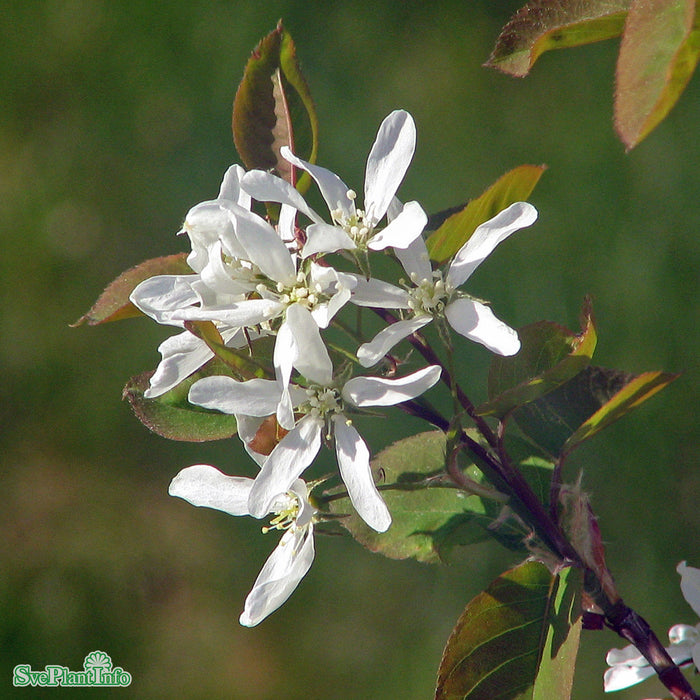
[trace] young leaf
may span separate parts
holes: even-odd
[[[435,700],[515,700],[543,700],[553,698],[565,700],[578,646],[580,604],[578,600],[582,587],[581,572],[564,572],[559,576],[551,574],[543,564],[530,560],[504,573],[468,604],[459,619],[446,645],[438,673]],[[565,678],[556,678],[560,668],[565,668]],[[558,692],[545,695],[550,688]]]
[[[467,241],[477,227],[517,201],[527,200],[547,166],[524,165],[511,170],[500,178],[480,196],[444,220],[441,214],[432,216],[428,226],[440,226],[427,240],[426,243],[431,259],[441,263],[453,256]]]
[[[582,313],[582,331],[576,334],[555,323],[543,321],[526,326],[518,330],[522,348],[516,355],[508,357],[495,356],[491,363],[488,380],[489,401],[476,409],[482,415],[492,415],[502,418],[513,409],[540,398],[568,381],[588,365],[593,354],[597,338],[590,304],[586,300]]]
[[[494,50],[485,65],[517,77],[525,77],[539,56],[547,50],[572,47],[620,36],[631,0],[531,0],[513,16],[503,29],[497,40]]]
[[[193,442],[199,442],[229,438],[236,434],[236,421],[234,416],[207,411],[188,403],[187,397],[190,386],[198,379],[209,374],[226,374],[226,368],[220,362],[210,362],[204,369],[190,377],[168,392],[154,399],[148,399],[143,396],[153,372],[147,372],[132,378],[124,388],[122,397],[128,400],[134,413],[145,426],[160,436],[173,440]]]
[[[619,371],[590,366],[554,391],[515,411],[512,416],[521,430],[532,440],[551,455],[567,454],[582,442],[627,413],[672,381],[678,376],[654,371],[637,376]]]
[[[300,69],[293,40],[280,21],[275,30],[262,39],[253,52],[247,64],[234,101],[232,126],[235,145],[247,169],[275,170],[278,175],[292,184],[296,183],[295,169],[280,154],[281,147],[286,146],[310,162],[315,162],[318,145],[318,121],[308,85]],[[306,150],[298,143],[300,134],[308,134],[309,146]],[[305,189],[310,181],[305,173],[297,186],[301,190]]]
[[[634,0],[626,22],[617,66],[615,108],[615,126],[620,137],[629,151],[664,119],[683,91],[694,71],[700,55],[700,28],[696,16],[696,0]]]
[[[136,286],[144,280],[157,275],[186,275],[194,273],[186,262],[187,254],[182,253],[148,260],[124,272],[105,289],[91,309],[72,325],[78,326],[84,323],[94,325],[138,316],[142,313],[129,301],[129,296]]]

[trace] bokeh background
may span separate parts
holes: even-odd
[[[306,2],[271,0],[138,2],[97,0],[4,2],[0,56],[0,288],[2,292],[0,482],[0,697],[72,697],[85,691],[12,689],[11,674],[15,664],[62,664],[79,671],[85,654],[99,648],[134,676],[122,697],[412,699],[430,698],[443,645],[464,604],[517,558],[494,543],[463,550],[444,568],[386,560],[343,538],[319,538],[315,566],[289,602],[257,629],[244,629],[236,622],[246,595],[275,538],[259,536],[259,523],[196,509],[167,495],[168,482],[181,467],[204,461],[236,474],[252,469],[235,440],[195,445],[167,441],[145,430],[119,396],[128,377],[156,366],[156,345],[170,333],[143,318],[95,328],[70,328],[114,276],[144,259],[187,249],[176,233],[189,206],[215,195],[224,169],[237,160],[230,133],[231,100],[250,51],[281,17],[294,38],[321,117],[321,161],[360,189],[366,156],[382,117],[400,106],[414,114],[419,134],[417,153],[400,194],[433,212],[477,196],[504,172],[526,162],[550,166],[531,198],[541,213],[537,225],[512,237],[473,277],[469,291],[492,300],[499,316],[515,326],[546,318],[575,328],[583,295],[593,295],[599,330],[598,363],[636,372],[658,368],[683,374],[672,386],[576,453],[567,468],[570,480],[582,469],[607,543],[608,560],[627,602],[644,614],[663,639],[671,623],[697,621],[680,594],[675,566],[682,558],[700,567],[700,479],[695,431],[698,382],[697,280],[700,267],[700,83],[694,78],[671,116],[630,155],[614,137],[611,114],[617,41],[546,54],[525,81],[482,68],[501,27],[522,3],[517,1]],[[604,653],[623,642],[606,631],[584,633],[575,698],[601,698]],[[396,415],[389,421],[366,421],[360,426],[375,450],[417,427]],[[488,352],[465,344],[461,349],[463,381],[480,399]],[[663,692],[653,681],[616,696],[634,699]]]

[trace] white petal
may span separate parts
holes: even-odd
[[[217,321],[227,324],[232,327],[251,327],[276,317],[285,308],[279,301],[267,299],[250,299],[224,306],[200,307],[188,307],[171,313],[171,319],[180,321],[191,320],[206,320]]]
[[[270,510],[270,505],[277,496],[287,492],[298,477],[311,463],[320,449],[323,420],[308,414],[275,446],[255,480],[249,499],[249,510],[254,517],[262,517]]]
[[[316,182],[331,212],[340,208],[345,216],[352,216],[355,212],[355,206],[353,200],[349,199],[347,194],[349,190],[348,186],[333,172],[317,165],[313,165],[295,156],[288,147],[283,146],[280,151],[281,155],[292,164],[308,172]]]
[[[130,301],[141,311],[159,323],[171,324],[173,312],[198,302],[198,297],[191,284],[199,279],[199,275],[159,275],[148,278],[137,285],[130,295]],[[182,325],[176,323],[172,325]]]
[[[273,354],[273,361],[280,397],[279,404],[276,409],[277,421],[285,430],[290,430],[294,427],[295,421],[293,413],[293,408],[289,391],[289,384],[293,367],[298,353],[296,342],[290,325],[285,320],[279,328],[275,343]]]
[[[255,437],[262,424],[265,419],[264,417],[254,417],[243,414],[235,414],[238,435],[241,440],[246,451],[256,463],[261,468],[268,456],[257,452],[251,448],[250,443]]]
[[[322,385],[330,385],[333,370],[331,361],[317,325],[309,311],[300,304],[293,304],[288,307],[286,314],[286,322],[291,329],[296,347],[294,365],[305,378]]]
[[[208,347],[206,343],[189,332],[189,330],[166,339],[158,348],[162,359],[150,380],[150,386],[144,393],[145,398],[155,398],[169,391],[194,372],[201,368],[214,354]]]
[[[414,153],[416,138],[416,130],[414,122],[410,114],[403,110],[396,110],[386,117],[380,127],[367,161],[365,180],[365,190],[364,205],[367,214],[377,222],[384,216],[406,172]]]
[[[654,670],[649,666],[641,667],[620,665],[622,666],[615,666],[607,670],[604,675],[604,688],[605,692],[612,692],[626,688],[636,684],[654,675]]]
[[[606,658],[606,662],[609,666],[626,665],[642,667],[650,664],[634,645],[629,645],[621,649],[614,648],[608,651]]]
[[[290,529],[284,534],[277,547],[268,559],[256,580],[252,589],[246,600],[244,611],[239,618],[240,624],[250,627],[257,625],[266,617],[277,609],[288,599],[311,566],[314,556],[314,545],[312,527]]]
[[[345,400],[358,407],[394,405],[421,395],[439,381],[442,369],[436,365],[431,365],[404,377],[396,379],[387,379],[375,377],[356,377],[348,381],[343,388],[342,395]]]
[[[498,319],[489,307],[472,299],[460,298],[451,302],[445,309],[445,316],[452,327],[460,334],[472,340],[482,344],[490,350],[500,355],[507,356],[516,354],[520,348],[520,342],[516,331]]]
[[[425,314],[410,319],[399,321],[388,326],[377,334],[372,341],[365,343],[358,348],[357,355],[360,364],[364,367],[370,367],[378,362],[398,343],[432,321],[432,316]]]
[[[432,269],[425,241],[420,235],[412,241],[406,248],[395,248],[394,253],[401,263],[409,278],[415,278],[417,284],[424,280],[432,281]]]
[[[259,170],[251,170],[242,179],[242,188],[258,201],[269,202],[276,202],[288,205],[301,212],[313,221],[320,222],[321,218],[308,206],[300,193],[288,182],[267,172]]]
[[[527,202],[516,202],[488,221],[478,226],[469,239],[456,254],[450,267],[447,277],[454,287],[458,287],[464,283],[487,256],[494,250],[497,245],[517,230],[531,225],[537,218],[537,210]]]
[[[314,223],[306,228],[307,240],[301,252],[302,257],[305,258],[318,253],[329,253],[341,250],[352,250],[356,248],[356,244],[354,242],[342,228],[325,223]]]
[[[383,229],[373,234],[368,244],[369,249],[380,250],[390,247],[401,249],[408,246],[420,236],[427,222],[427,216],[421,206],[416,202],[408,202],[404,207],[400,215]]]
[[[252,213],[241,209],[236,218],[236,234],[241,243],[247,251],[248,257],[268,278],[284,284],[294,284],[296,277],[296,266],[289,251],[273,227],[260,217]]]
[[[213,508],[235,516],[248,515],[248,499],[253,483],[253,479],[243,477],[227,476],[212,466],[200,464],[183,469],[171,482],[168,491],[170,495],[182,498],[193,505]]]
[[[700,616],[700,569],[693,567],[687,566],[685,560],[677,566],[677,571],[681,576],[681,590],[684,597],[688,603],[693,609],[698,616]]]
[[[352,291],[350,301],[358,306],[384,308],[384,309],[397,308],[404,309],[408,308],[409,293],[406,290],[379,279],[371,278],[368,281],[364,276],[358,275],[353,275],[356,281],[355,287]]]
[[[197,272],[201,271],[208,261],[210,253],[210,247],[216,241],[223,241],[229,255],[240,257],[246,253],[236,238],[234,227],[234,211],[242,208],[228,200],[211,200],[199,204],[188,211],[182,230],[187,233],[191,243],[192,251],[187,258],[188,265]]]
[[[333,416],[336,452],[340,473],[353,506],[362,519],[371,527],[381,533],[387,530],[391,524],[391,515],[374,482],[371,470],[368,448],[355,428],[347,423],[343,414]]]
[[[228,168],[223,177],[219,192],[218,199],[223,199],[231,201],[246,209],[251,209],[251,196],[241,189],[241,180],[246,171],[239,165],[235,164]]]
[[[252,379],[241,383],[230,377],[222,376],[212,376],[201,379],[194,383],[190,389],[188,398],[191,403],[207,408],[217,410],[230,415],[241,413],[251,416],[264,417],[275,413],[280,397],[280,390],[276,382],[262,379]]]

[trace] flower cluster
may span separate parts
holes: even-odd
[[[155,276],[139,284],[129,298],[141,311],[158,322],[183,329],[159,346],[162,358],[146,392],[147,399],[161,396],[205,365],[216,354],[209,343],[188,330],[189,324],[212,323],[227,348],[246,348],[265,335],[275,340],[268,377],[207,376],[191,384],[189,402],[235,416],[243,445],[261,469],[255,479],[225,476],[211,466],[198,465],[185,469],[171,482],[170,493],[197,505],[262,519],[274,513],[271,529],[285,530],[279,545],[265,565],[248,598],[241,623],[254,626],[286,600],[311,565],[313,557],[313,526],[324,516],[301,477],[324,445],[334,445],[339,471],[352,506],[367,525],[381,533],[389,528],[392,517],[372,477],[369,449],[353,424],[352,415],[371,407],[402,405],[413,401],[439,381],[444,370],[433,364],[399,377],[399,361],[388,362],[389,374],[378,368],[374,376],[353,376],[355,370],[377,366],[392,348],[435,318],[499,354],[512,355],[521,347],[516,332],[496,318],[488,306],[459,290],[475,269],[504,238],[535,221],[537,212],[530,204],[517,202],[478,228],[445,270],[433,270],[422,235],[428,219],[418,202],[402,203],[395,197],[415,151],[416,129],[410,114],[399,109],[384,119],[367,160],[363,204],[359,209],[356,193],[331,171],[302,160],[285,147],[280,153],[291,165],[309,173],[329,207],[329,222],[314,211],[292,185],[268,172],[229,167],[216,199],[198,204],[188,212],[181,232],[188,235],[192,249],[187,259],[192,274]],[[377,309],[393,321],[368,342],[359,337],[351,351],[338,351],[325,334],[346,304]],[[398,285],[371,276],[370,257],[378,250],[394,256],[409,277]],[[279,216],[273,221],[255,213],[255,201],[279,206]],[[263,450],[259,434],[272,419],[276,427],[274,444]]]
[[[622,649],[611,649],[605,659],[610,667],[604,674],[604,690],[610,692],[623,689],[636,684],[654,675],[655,671],[644,656],[632,644]],[[694,626],[683,624],[677,624],[670,628],[669,633],[670,646],[666,649],[674,663],[681,667],[693,666],[696,670],[700,670],[700,622]],[[676,569],[681,578],[681,591],[685,599],[700,618],[700,569],[689,566],[683,560]]]

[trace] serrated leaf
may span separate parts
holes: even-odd
[[[154,399],[147,399],[144,395],[153,372],[147,372],[132,378],[124,388],[122,397],[127,400],[138,419],[150,430],[163,437],[174,440],[192,442],[201,442],[229,438],[237,433],[235,417],[202,409],[187,402],[187,396],[191,385],[200,378],[214,374],[228,374],[226,367],[217,361],[210,361],[203,369],[189,377],[172,390]]]
[[[485,222],[515,202],[527,200],[547,166],[524,165],[511,170],[500,178],[476,199],[449,216],[443,222],[440,214],[432,216],[429,222],[429,227],[440,226],[427,240],[426,243],[431,259],[441,263],[452,257],[467,241],[479,225]]]
[[[590,304],[585,302],[582,313],[582,331],[576,334],[555,323],[543,321],[528,325],[518,330],[522,348],[516,355],[508,357],[495,356],[491,363],[488,380],[489,401],[476,409],[482,415],[493,415],[501,418],[514,409],[540,398],[568,381],[588,365],[595,349],[597,338]]]
[[[555,694],[546,697],[542,692],[554,682],[552,675],[564,664],[575,659],[578,643],[577,619],[580,606],[576,603],[582,587],[580,572],[554,575],[542,564],[530,560],[504,573],[468,604],[459,619],[446,645],[438,673],[435,700],[539,700],[568,697]]]
[[[138,316],[142,313],[129,301],[130,294],[140,282],[157,275],[181,275],[194,274],[186,262],[187,254],[183,253],[148,260],[129,269],[108,285],[91,309],[72,325],[78,326],[84,323],[94,325]]]
[[[520,408],[513,413],[513,417],[521,430],[538,445],[552,455],[568,453],[582,442],[627,413],[673,380],[677,376],[654,371],[637,376],[621,371],[589,366],[572,379],[552,392]]]
[[[480,497],[467,494],[435,478],[444,473],[446,440],[444,432],[434,431],[420,434],[398,441],[378,454],[371,463],[384,499],[392,515],[392,525],[386,533],[377,533],[366,525],[352,510],[348,499],[335,500],[330,503],[332,513],[343,516],[340,521],[358,541],[372,551],[397,559],[413,558],[426,563],[439,562],[449,547],[483,539],[483,528],[470,528],[475,517],[484,516],[486,510]],[[479,479],[479,474],[474,467],[467,475]],[[426,488],[433,478],[435,485]]]
[[[700,27],[696,13],[696,0],[634,0],[631,5],[625,26],[617,66],[615,108],[615,123],[618,134],[628,150],[632,148],[649,134],[665,117],[679,98],[693,73],[700,57]]]
[[[619,36],[622,32],[630,0],[532,0],[517,12],[505,26],[498,38],[494,50],[485,65],[517,77],[526,76],[540,55],[549,50],[578,46]]]
[[[296,57],[296,49],[292,38],[280,22],[275,30],[262,39],[251,55],[235,97],[232,122],[234,141],[246,169],[275,170],[278,175],[303,191],[311,180],[306,173],[296,184],[295,168],[280,155],[281,146],[287,146],[298,155],[311,162],[315,162],[318,146],[318,120],[309,89]],[[308,148],[304,148],[299,142],[301,133],[308,135]]]

